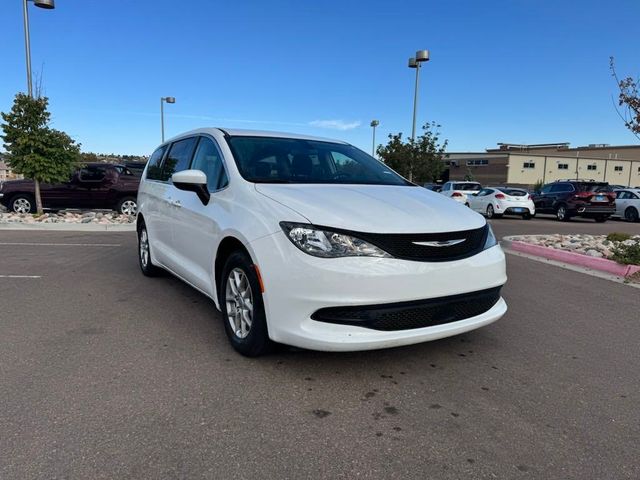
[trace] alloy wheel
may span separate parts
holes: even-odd
[[[566,216],[566,207],[565,207],[561,205],[561,206],[558,207],[557,212],[557,216],[558,220],[565,220]]]
[[[123,202],[120,209],[120,213],[131,216],[136,215],[137,211],[137,205],[135,201],[131,200],[126,200],[128,201]]]
[[[16,199],[13,203],[13,209],[15,213],[23,214],[24,213],[29,213],[31,210],[31,204],[29,200],[23,197]]]
[[[487,211],[486,214],[487,218],[493,218],[494,214],[494,210],[492,205],[490,205],[487,207]]]
[[[143,268],[147,267],[149,263],[149,255],[150,257],[149,248],[148,236],[145,226],[140,230],[139,243],[139,249],[140,261]]]
[[[638,211],[634,208],[632,207],[627,209],[625,212],[625,219],[630,222],[634,222],[638,221]]]
[[[251,329],[253,318],[253,299],[252,290],[247,276],[243,270],[239,268],[234,268],[229,274],[227,279],[225,292],[226,308],[229,324],[235,335],[239,338],[246,338]]]

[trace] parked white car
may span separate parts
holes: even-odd
[[[631,222],[636,222],[639,220],[640,204],[640,189],[634,189],[628,188],[621,190],[616,190],[616,202],[615,200],[616,210],[614,216],[619,217]]]
[[[164,268],[211,298],[222,312],[225,329],[232,346],[245,355],[255,356],[268,351],[273,341],[318,350],[339,351],[373,349],[411,344],[463,333],[498,320],[508,309],[499,292],[506,279],[504,255],[485,219],[465,207],[409,182],[372,157],[346,143],[299,135],[225,129],[202,129],[186,133],[164,143],[152,154],[141,180],[138,199],[139,211],[137,219],[139,263],[144,275],[153,275]]]
[[[481,190],[476,194],[467,196],[468,206],[473,210],[483,214],[488,218],[498,218],[505,214],[518,215],[525,219],[531,219],[535,214],[535,206],[530,194],[524,190],[515,188],[499,187],[488,187]]]
[[[468,196],[472,195],[480,191],[482,188],[481,184],[477,182],[465,181],[451,181],[445,183],[442,187],[441,194],[450,198],[462,204],[466,204]]]

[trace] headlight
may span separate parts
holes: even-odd
[[[354,256],[383,257],[392,257],[388,253],[373,245],[363,240],[346,234],[318,228],[313,225],[281,222],[280,225],[288,239],[298,248],[309,255],[326,258],[332,258]]]
[[[498,242],[492,230],[491,226],[487,223],[487,236],[483,250],[484,249],[485,250],[494,246],[497,245]]]

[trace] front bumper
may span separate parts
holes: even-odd
[[[282,231],[251,242],[251,250],[259,267],[265,287],[264,298],[269,334],[274,341],[309,349],[331,351],[348,351],[374,349],[413,344],[459,334],[493,322],[503,316],[507,308],[502,297],[487,310],[479,314],[445,323],[418,328],[384,331],[361,326],[332,323],[312,319],[313,314],[325,308],[379,305],[435,299],[500,287],[506,282],[505,257],[498,245],[469,258],[448,262],[422,262],[387,258],[351,257],[332,259],[318,258],[305,254],[292,245]]]

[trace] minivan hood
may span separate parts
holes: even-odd
[[[482,227],[486,222],[482,216],[472,211],[467,207],[442,195],[420,187],[379,185],[329,185],[307,184],[276,184],[258,183],[255,188],[258,192],[294,210],[309,220],[313,224],[355,231],[378,233],[431,233],[466,230]]]

